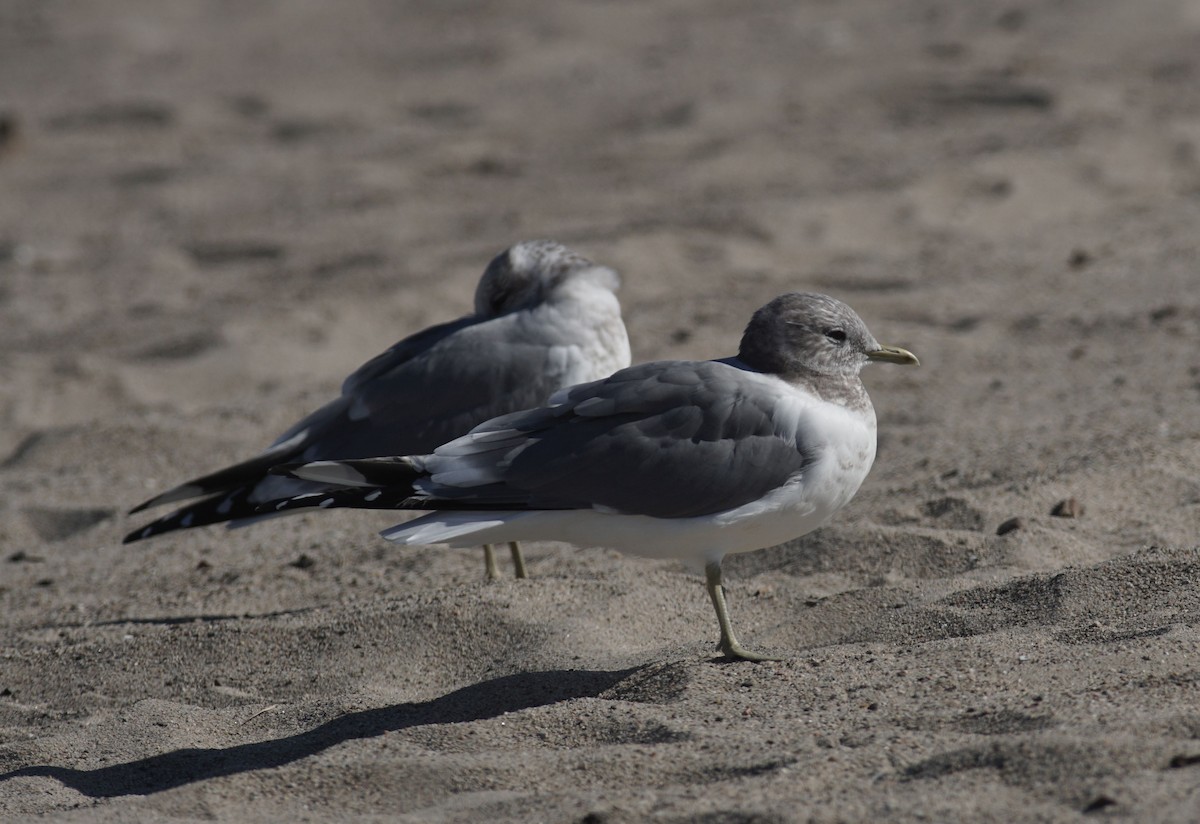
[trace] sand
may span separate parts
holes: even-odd
[[[434,821],[1196,821],[1200,815],[1200,97],[1200,5],[1194,2],[622,2],[72,3],[8,0],[0,11],[0,813],[13,820]],[[552,543],[528,546],[532,579],[484,582],[479,552],[396,548],[375,536],[387,514],[327,511],[231,532],[211,527],[121,547],[129,506],[184,479],[250,455],[335,391],[346,373],[408,332],[464,313],[486,260],[513,241],[551,236],[623,272],[622,298],[636,360],[728,356],[752,310],[784,290],[821,290],[851,302],[879,339],[919,353],[921,368],[871,367],[864,375],[880,419],[879,460],[859,495],[831,525],[798,541],[727,562],[732,615],[744,642],[788,658],[758,665],[717,661],[715,623],[699,577],[677,565]]]

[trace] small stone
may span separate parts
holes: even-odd
[[[1061,501],[1056,504],[1051,511],[1051,515],[1056,517],[1071,518],[1080,518],[1084,513],[1084,507],[1078,500],[1072,497]]]
[[[1023,519],[1019,517],[1013,517],[1004,521],[997,527],[996,534],[1001,536],[1025,527],[1025,523]]]
[[[15,142],[18,135],[18,122],[16,116],[10,112],[0,112],[0,150],[7,148]]]
[[[1149,316],[1151,321],[1157,324],[1163,321],[1175,317],[1180,314],[1180,310],[1178,306],[1172,305],[1166,305],[1151,311]]]
[[[1114,799],[1105,795],[1098,795],[1082,809],[1083,814],[1090,813],[1102,810],[1117,803]]]
[[[299,569],[308,569],[313,567],[316,563],[314,559],[306,553],[303,553],[289,564],[292,566]]]
[[[1087,250],[1080,248],[1074,248],[1070,254],[1068,260],[1068,265],[1073,269],[1079,269],[1088,265],[1092,260],[1092,256]]]

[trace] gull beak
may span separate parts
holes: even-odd
[[[914,354],[905,349],[891,346],[881,345],[879,349],[867,353],[868,360],[888,362],[903,365],[919,365],[919,360]]]

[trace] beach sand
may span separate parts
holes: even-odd
[[[1197,821],[1200,815],[1200,4],[1193,2],[632,2],[68,3],[10,0],[0,13],[0,818],[69,821],[317,821]],[[790,544],[727,560],[731,615],[744,642],[788,659],[759,665],[718,661],[716,624],[699,576],[677,565],[553,543],[528,545],[531,579],[484,582],[479,551],[396,548],[375,535],[394,515],[325,511],[233,531],[206,527],[124,547],[128,507],[178,482],[249,456],[336,391],[343,376],[405,334],[469,311],[475,281],[491,256],[520,239],[552,237],[617,270],[635,360],[729,356],[751,311],[786,290],[823,291],[850,302],[880,340],[918,353],[920,369],[867,368],[881,436],[876,466],[857,497],[829,526]]]

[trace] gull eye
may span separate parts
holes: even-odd
[[[824,333],[826,337],[838,344],[846,343],[847,335],[843,329],[828,329]]]

